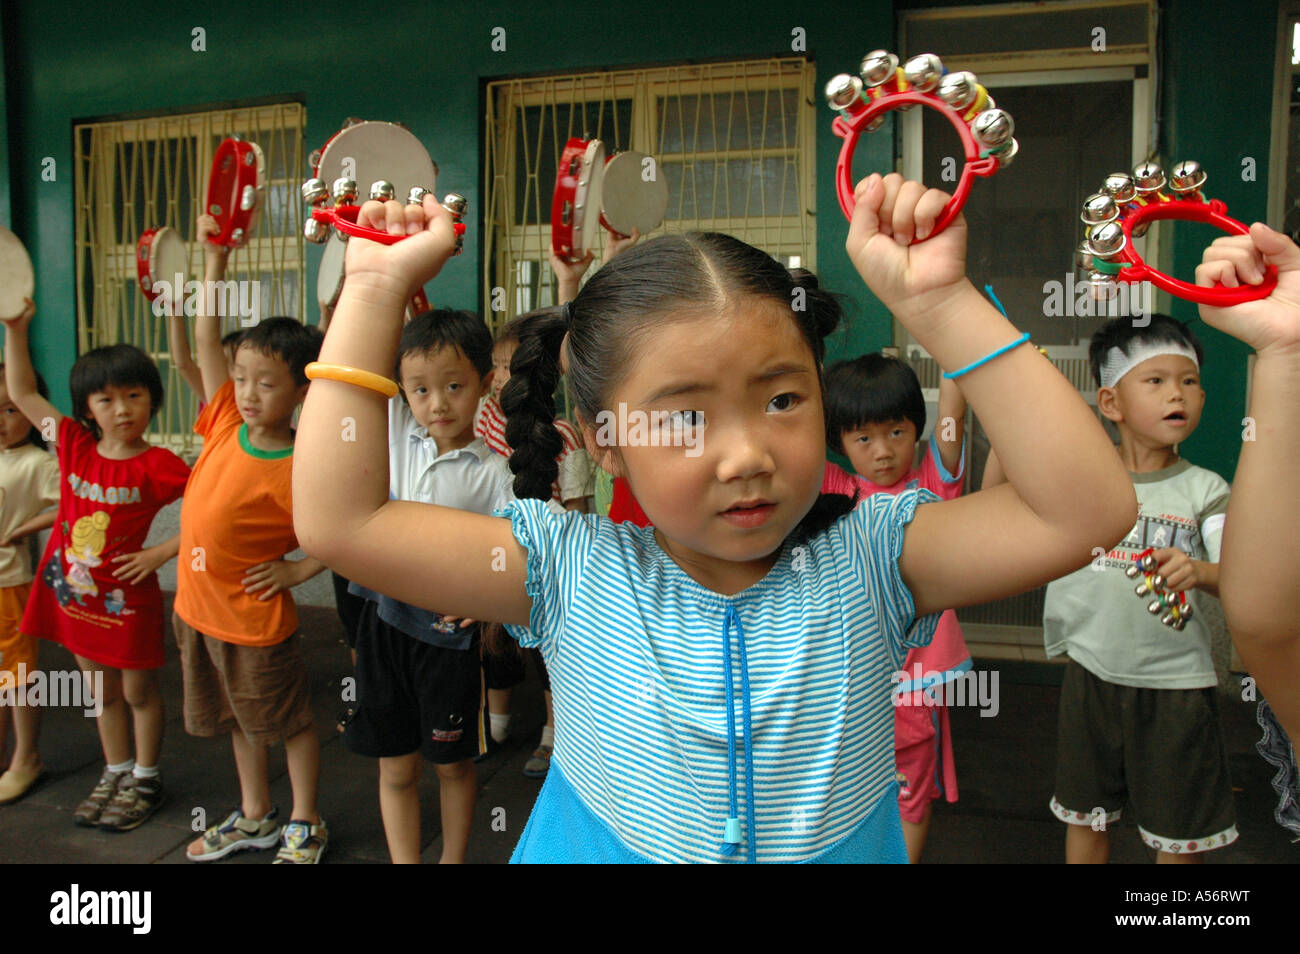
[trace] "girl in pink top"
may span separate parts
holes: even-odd
[[[847,456],[857,473],[852,475],[828,461],[821,492],[847,495],[894,494],[921,486],[947,500],[960,496],[964,474],[964,422],[967,403],[954,381],[941,379],[939,417],[919,466],[914,465],[916,444],[925,424],[926,409],[919,381],[910,367],[897,358],[872,354],[834,365],[826,374],[826,408],[828,443],[832,449]],[[900,786],[900,809],[910,862],[918,862],[926,840],[933,802],[942,795],[951,803],[958,799],[948,708],[943,702],[943,687],[973,666],[954,611],[944,611],[933,639],[927,646],[909,651],[895,697],[895,756]]]

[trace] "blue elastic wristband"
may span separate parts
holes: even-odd
[[[947,372],[942,375],[946,379],[954,379],[984,364],[1030,340],[1030,335],[1026,332],[1016,340],[996,350],[961,369],[953,372]]]

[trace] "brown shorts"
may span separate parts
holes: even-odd
[[[251,743],[268,746],[293,737],[313,725],[308,674],[296,634],[270,647],[252,647],[230,643],[199,633],[173,613],[172,621],[181,655],[184,692],[184,722],[187,733],[204,738],[241,731]]]

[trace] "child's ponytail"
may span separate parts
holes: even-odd
[[[563,441],[555,426],[556,409],[554,396],[560,377],[558,357],[568,324],[567,317],[568,304],[561,308],[543,309],[521,317],[518,324],[519,343],[511,363],[511,376],[501,395],[502,410],[506,418],[506,440],[512,450],[510,467],[515,476],[514,491],[516,498],[550,500],[558,471],[556,459],[563,449]]]

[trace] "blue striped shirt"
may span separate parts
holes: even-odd
[[[855,860],[904,860],[894,784],[892,674],[902,669],[907,650],[929,642],[940,614],[913,620],[914,602],[897,569],[905,531],[918,503],[939,499],[925,490],[870,497],[822,533],[799,546],[785,546],[769,574],[739,594],[721,596],[691,579],[656,543],[652,530],[572,512],[557,516],[536,500],[518,501],[498,512],[511,518],[514,536],[528,552],[526,588],[533,601],[528,629],[508,627],[523,646],[540,646],[551,678],[556,724],[552,771],[515,855],[517,862],[621,859],[699,862],[745,859],[744,851],[728,857],[720,851],[728,808],[728,757],[722,629],[730,605],[743,627],[750,685],[758,861],[842,860],[848,844]],[[541,829],[543,818],[557,818],[571,829],[562,839]],[[733,702],[740,751],[741,700],[738,689]],[[740,819],[748,818],[742,784]]]

